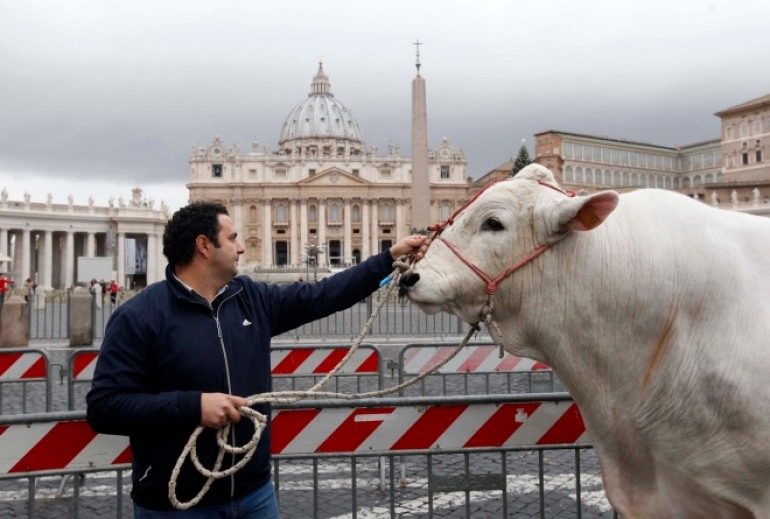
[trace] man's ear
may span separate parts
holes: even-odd
[[[617,206],[619,199],[618,194],[613,191],[604,191],[593,195],[563,199],[559,202],[557,212],[558,226],[561,230],[584,231],[592,230],[602,224]]]
[[[196,237],[195,244],[196,251],[204,257],[208,257],[209,253],[209,246],[211,243],[209,239],[205,236],[201,234]]]

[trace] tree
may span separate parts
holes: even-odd
[[[528,165],[532,163],[525,143],[523,139],[522,144],[517,157],[515,161],[512,169],[511,176],[515,176],[518,172]]]

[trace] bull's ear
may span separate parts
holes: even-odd
[[[565,199],[559,202],[558,215],[559,228],[562,230],[585,231],[591,230],[601,225],[617,206],[618,202],[618,194],[613,191],[605,191],[591,195]]]

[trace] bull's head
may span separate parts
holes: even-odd
[[[583,197],[575,197],[557,187],[552,173],[545,167],[535,164],[521,170],[517,176],[490,186],[466,207],[454,216],[453,222],[440,225],[440,236],[435,236],[426,254],[411,270],[400,278],[401,292],[406,295],[426,313],[434,313],[443,310],[469,322],[479,322],[482,310],[491,297],[495,298],[496,313],[511,314],[521,305],[522,292],[539,289],[531,282],[539,276],[550,275],[537,265],[542,259],[533,259],[541,253],[547,255],[556,253],[548,248],[575,231],[587,231],[601,225],[618,204],[618,193],[609,191]],[[504,296],[497,292],[498,284]],[[513,274],[520,266],[523,271]]]

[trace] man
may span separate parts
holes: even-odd
[[[215,438],[216,430],[233,423],[230,441],[242,446],[253,434],[252,422],[242,419],[237,408],[247,404],[246,396],[271,391],[270,337],[353,305],[378,288],[379,282],[391,272],[393,259],[408,253],[419,253],[425,237],[413,236],[403,239],[389,250],[317,283],[295,283],[281,286],[259,283],[237,273],[238,258],[244,251],[225,207],[216,203],[196,202],[177,211],[164,229],[163,251],[169,261],[165,280],[154,284],[116,309],[107,326],[88,399],[88,421],[96,432],[129,435],[133,456],[133,497],[135,517],[213,517],[278,518],[278,510],[270,473],[270,426],[264,431],[255,455],[237,474],[215,481],[199,505],[186,511],[175,511],[167,496],[170,473],[192,431],[198,424],[208,427],[197,441],[198,455],[205,467],[213,467],[218,450]],[[187,459],[177,479],[177,497],[182,503],[190,500],[201,490],[205,480]],[[227,454],[220,470],[231,466],[241,457]],[[270,405],[257,405],[254,409],[269,417]]]

